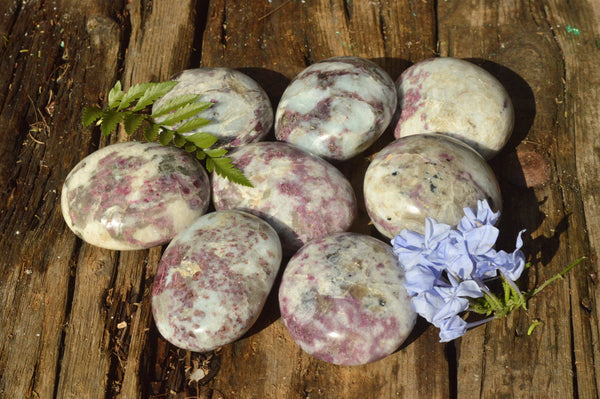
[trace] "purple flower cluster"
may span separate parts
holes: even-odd
[[[426,218],[426,227],[424,235],[408,230],[404,230],[392,240],[394,251],[405,271],[406,282],[405,287],[410,295],[416,312],[440,329],[440,342],[447,342],[463,335],[468,328],[480,323],[467,323],[460,315],[463,311],[472,310],[472,301],[479,298],[492,303],[489,309],[500,310],[503,306],[485,284],[485,280],[497,277],[499,272],[503,280],[520,296],[520,292],[515,283],[525,268],[525,257],[520,249],[523,244],[521,237],[524,230],[517,235],[515,252],[496,251],[494,247],[500,231],[494,226],[500,216],[499,212],[493,213],[486,200],[478,201],[476,214],[471,208],[464,208],[465,215],[461,220],[456,229],[430,218]]]

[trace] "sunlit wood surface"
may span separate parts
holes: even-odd
[[[0,12],[0,397],[5,398],[422,398],[599,398],[600,384],[598,256],[600,244],[600,2],[594,0],[210,0],[2,0]],[[72,167],[87,154],[110,143],[129,139],[121,133],[103,139],[97,129],[81,127],[81,112],[85,105],[104,104],[107,92],[118,79],[127,87],[138,82],[164,80],[183,69],[201,66],[224,66],[240,69],[260,82],[275,105],[290,79],[311,63],[336,55],[355,55],[373,60],[395,78],[411,64],[433,56],[452,56],[472,60],[490,71],[506,86],[515,104],[516,126],[510,145],[491,162],[502,188],[505,205],[500,245],[510,248],[519,229],[527,228],[525,251],[534,266],[526,273],[523,288],[533,288],[582,255],[588,259],[529,302],[528,312],[520,311],[472,330],[451,344],[438,343],[437,331],[421,320],[409,340],[399,351],[380,361],[361,367],[335,367],[304,354],[289,336],[279,316],[275,295],[271,296],[257,325],[246,337],[209,355],[179,351],[160,338],[152,321],[149,290],[163,248],[123,253],[95,248],[74,237],[63,221],[59,201],[63,181]],[[351,179],[359,194],[369,154],[337,166]],[[353,229],[375,235],[363,208]],[[392,140],[389,131],[370,153]],[[529,336],[526,332],[535,319],[542,322]]]

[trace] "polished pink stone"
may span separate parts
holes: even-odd
[[[238,211],[220,211],[207,214],[199,218],[187,229],[175,237],[166,249],[158,266],[152,293],[152,309],[156,326],[164,338],[180,348],[200,352],[206,352],[237,340],[251,327],[258,317],[275,280],[282,257],[280,242],[275,231],[263,220],[253,215]]]
[[[414,327],[416,315],[404,286],[404,272],[390,246],[372,237],[355,233],[339,233],[327,237],[311,241],[294,255],[285,270],[279,292],[279,299],[282,318],[292,338],[306,352],[324,361],[342,365],[360,365],[378,360],[394,352],[406,339]]]
[[[403,137],[391,143],[377,154],[366,171],[364,181],[364,196],[366,209],[374,225],[380,233],[391,239],[405,229],[424,233],[426,217],[433,218],[439,222],[455,226],[464,215],[463,207],[477,207],[477,201],[486,199],[494,211],[502,211],[502,198],[498,182],[491,168],[475,150],[460,141],[442,134],[423,134]]]
[[[66,223],[75,234],[90,244],[113,250],[133,250],[153,247],[167,243],[177,234],[206,212],[210,199],[210,183],[205,169],[194,157],[182,150],[172,147],[166,147],[157,143],[127,142],[106,146],[89,155],[79,162],[65,179],[61,195],[61,208]]]
[[[213,201],[216,209],[240,209],[250,212],[267,220],[279,234],[286,253],[290,255],[310,240],[350,229],[356,213],[356,200],[352,186],[340,171],[323,159],[288,144],[280,142],[260,142],[246,145],[229,154],[235,164],[252,183],[254,187],[248,187],[233,183],[219,175],[213,175]]]

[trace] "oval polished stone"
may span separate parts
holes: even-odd
[[[230,68],[218,67],[214,68],[199,68],[186,70],[172,78],[179,83],[170,91],[153,105],[153,111],[166,102],[182,95],[195,94],[200,96],[198,101],[214,103],[211,107],[199,113],[198,116],[209,120],[211,123],[184,134],[187,135],[200,132],[205,132],[217,137],[219,141],[212,147],[229,148],[236,147],[259,140],[269,132],[273,124],[273,109],[265,91],[258,83],[244,73]]]
[[[408,136],[395,140],[378,153],[367,169],[364,180],[364,194],[366,209],[374,225],[380,233],[391,239],[405,228],[423,234],[427,217],[433,218],[439,222],[455,226],[464,214],[462,208],[469,207],[477,208],[477,201],[487,199],[493,211],[500,211],[502,207],[502,199],[498,183],[492,170],[483,158],[473,149],[460,141],[441,134],[424,134]]]
[[[395,128],[395,138],[422,133],[443,133],[463,141],[475,149],[488,160],[503,148],[511,136],[514,123],[514,112],[511,100],[506,90],[496,78],[484,69],[470,62],[450,57],[442,57],[422,61],[405,70],[396,82],[401,112],[400,119]]]
[[[61,195],[62,214],[69,228],[80,238],[93,245],[114,250],[131,250],[149,248],[167,243],[179,232],[189,225],[193,220],[206,212],[210,201],[210,183],[207,174],[202,165],[184,151],[171,147],[165,147],[157,143],[127,142],[107,146],[89,155],[77,164],[65,180]]]
[[[253,215],[238,211],[219,211],[206,214],[174,238],[165,251],[158,266],[152,293],[152,311],[158,330],[165,339],[178,347],[191,351],[206,352],[237,340],[252,326],[258,317],[275,280],[282,257],[280,241],[276,233],[268,223]]]
[[[379,138],[388,126],[395,111],[397,103],[396,89],[393,81],[385,71],[371,61],[356,57],[334,57],[311,65],[294,78],[283,94],[276,112],[275,132],[277,139],[291,143],[307,151],[327,159],[338,160],[346,160],[364,151]]]
[[[352,186],[340,171],[323,159],[283,142],[260,142],[250,144],[228,154],[236,165],[252,183],[254,187],[248,187],[232,183],[220,176],[213,174],[213,201],[216,209],[238,209],[250,212],[268,221],[280,235],[285,253],[290,255],[308,241],[334,233],[348,230],[354,219],[356,212],[356,199]]]
[[[409,296],[403,285],[405,281],[404,272],[390,246],[370,236],[354,233],[339,233],[331,236],[311,241],[295,254],[286,266],[279,292],[279,300],[282,319],[292,338],[304,351],[324,361],[341,365],[360,365],[378,360],[394,352],[406,339],[415,325],[416,315]]]

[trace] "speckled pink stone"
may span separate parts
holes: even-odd
[[[195,94],[200,96],[198,101],[214,103],[211,107],[201,112],[198,116],[209,120],[210,124],[184,134],[192,134],[198,132],[205,132],[216,136],[218,140],[214,147],[232,148],[262,139],[270,130],[273,124],[273,109],[266,93],[260,85],[250,77],[239,71],[230,68],[219,67],[215,68],[200,68],[185,70],[172,79],[179,82],[173,89],[154,104],[154,110],[165,102],[182,95]]]
[[[244,146],[229,154],[235,164],[251,182],[254,187],[248,187],[233,183],[213,173],[213,201],[216,209],[238,209],[250,212],[267,220],[279,234],[286,253],[291,254],[308,241],[335,233],[348,230],[354,219],[356,212],[356,201],[353,189],[349,182],[340,171],[323,159],[283,142],[259,142]]]
[[[374,225],[380,233],[391,239],[405,229],[424,233],[426,217],[431,217],[440,222],[455,226],[464,214],[463,208],[468,207],[477,208],[477,201],[486,199],[494,211],[502,210],[502,199],[498,183],[492,170],[483,158],[473,149],[460,141],[442,134],[423,134],[408,136],[395,140],[378,153],[367,169],[364,180],[364,194],[366,209]]]
[[[470,62],[450,57],[440,57],[426,60],[416,64],[404,71],[396,83],[399,100],[400,118],[395,128],[395,138],[424,133],[443,133],[460,140],[475,148],[485,159],[490,159],[500,151],[508,141],[512,133],[514,122],[514,112],[511,100],[506,90],[496,78],[484,69]]]
[[[397,104],[396,88],[393,81],[386,72],[373,62],[362,58],[345,56],[330,58],[311,65],[295,77],[285,91],[278,105],[275,118],[275,132],[277,139],[291,143],[309,152],[330,160],[346,160],[362,152],[377,140],[389,125]]]
[[[168,243],[173,237],[206,212],[210,199],[210,184],[207,173],[197,160],[184,151],[173,147],[165,147],[157,143],[127,142],[107,146],[89,155],[77,164],[65,180],[61,195],[61,208],[66,223],[75,234],[92,245],[114,250],[132,250],[148,248]]]
[[[174,238],[165,251],[159,264],[152,291],[152,311],[158,330],[165,339],[178,347],[191,351],[206,352],[237,340],[252,326],[258,317],[275,280],[282,257],[280,242],[275,231],[266,222],[248,213],[236,211],[221,211],[207,214],[199,218],[188,228]]]
[[[284,273],[279,292],[279,300],[282,318],[292,338],[306,352],[324,361],[341,365],[360,365],[378,360],[394,352],[406,339],[414,327],[416,315],[404,286],[404,272],[390,246],[372,237],[354,233],[340,233],[312,241],[303,247],[289,262]]]

